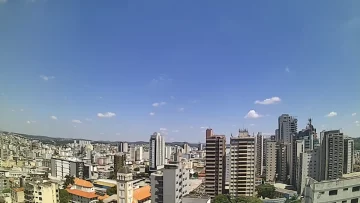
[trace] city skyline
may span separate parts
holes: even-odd
[[[359,1],[329,2],[322,1],[297,3],[285,1],[266,3],[260,8],[256,3],[234,2],[224,5],[217,4],[213,1],[187,3],[183,2],[115,2],[109,4],[89,1],[85,4],[72,1],[0,1],[0,39],[0,130],[55,137],[119,141],[147,141],[152,131],[164,134],[166,142],[178,141],[203,142],[206,128],[211,127],[218,134],[236,134],[239,128],[247,128],[251,133],[261,132],[265,135],[275,134],[278,117],[285,113],[298,118],[298,131],[306,127],[307,119],[311,117],[318,132],[322,130],[341,129],[347,135],[358,138],[360,106],[359,84],[359,46],[360,16],[358,12],[360,5]]]

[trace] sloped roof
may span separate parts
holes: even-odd
[[[75,189],[67,189],[67,190],[70,194],[82,197],[89,199],[93,198],[97,198],[98,196],[98,195],[94,193],[96,192],[86,192],[81,190]]]
[[[88,188],[92,188],[93,186],[94,185],[90,182],[82,179],[76,178],[74,180],[74,185],[76,185]]]
[[[133,193],[133,198],[134,198],[139,201],[146,199],[150,197],[151,197],[151,186],[149,185],[142,187],[134,190]]]

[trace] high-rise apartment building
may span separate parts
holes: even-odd
[[[128,151],[128,143],[126,142],[119,142],[118,147],[118,152],[120,152],[127,153]]]
[[[231,167],[231,175],[230,186],[229,191],[230,195],[237,196],[253,196],[255,191],[255,172],[256,158],[255,141],[256,143],[255,137],[250,137],[247,130],[241,130],[238,137],[231,137],[230,140]]]
[[[275,140],[267,140],[263,143],[267,144],[265,146],[265,181],[268,182],[275,182],[276,174],[276,160],[277,144]]]
[[[130,161],[134,162],[136,159],[136,146],[135,145],[131,145],[129,148]]]
[[[341,178],[343,174],[344,160],[344,135],[338,130],[333,130],[331,131],[322,131],[321,134],[320,158],[320,171],[321,173],[320,180],[329,180]]]
[[[63,159],[61,158],[52,158],[51,161],[51,175],[52,177],[56,177],[60,179],[65,179],[66,174],[67,175],[72,176],[83,179],[84,166],[84,162],[78,159],[74,158]]]
[[[135,160],[138,161],[142,161],[143,159],[143,148],[144,147],[141,146],[137,147],[137,148],[135,152]]]
[[[255,168],[257,177],[259,177],[263,174],[264,158],[264,139],[263,135],[259,132],[256,137],[256,164]]]
[[[287,114],[282,114],[278,119],[278,124],[277,141],[282,141],[285,143],[290,143],[291,141],[291,135],[296,134],[297,132],[297,119]]]
[[[287,183],[288,182],[287,169],[288,169],[287,164],[287,151],[289,147],[289,144],[285,144],[284,142],[278,142],[277,145],[277,153],[276,157],[277,157],[276,165],[276,169],[278,176],[277,175],[277,180],[283,182],[283,183]]]
[[[297,181],[297,190],[298,194],[302,195],[304,192],[305,187],[307,178],[310,177],[316,180],[318,180],[320,175],[320,170],[319,172],[320,167],[320,163],[319,159],[320,157],[319,148],[316,148],[316,149],[304,151],[304,152],[300,154],[300,163],[298,167],[299,169],[299,175]]]
[[[48,181],[32,181],[26,183],[25,188],[24,195],[25,203],[43,202],[56,203],[60,203],[59,194],[59,185],[56,183]]]
[[[354,145],[354,140],[348,137],[347,137],[345,138],[344,139],[344,161],[343,170],[343,174],[348,174],[353,172],[354,158],[354,154],[355,150]]]
[[[189,183],[188,184],[189,176],[189,170],[185,169],[182,164],[166,164],[162,170],[151,174],[150,178],[151,184],[151,202],[158,203],[181,203],[183,197],[190,192],[189,187],[188,189]]]
[[[226,137],[223,135],[214,135],[212,129],[206,129],[206,147],[205,170],[205,191],[209,196],[214,197],[219,194],[223,193],[225,188],[226,170]]]
[[[121,152],[114,155],[114,174],[116,175],[122,168],[126,166],[126,154]]]
[[[155,171],[161,168],[162,168],[165,163],[165,142],[164,137],[160,135],[160,133],[155,132],[152,136],[151,134],[149,145],[150,143],[149,152],[150,171]]]
[[[129,170],[125,167],[124,167],[120,169],[117,174],[117,202],[122,203],[133,203],[133,187],[132,174],[130,170]]]

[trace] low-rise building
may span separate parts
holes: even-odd
[[[345,174],[342,178],[330,180],[326,180],[318,182],[312,178],[308,178],[304,194],[305,203],[321,203],[330,202],[353,203],[358,203],[360,200],[360,173],[353,173],[349,174]]]

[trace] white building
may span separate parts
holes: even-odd
[[[162,168],[165,163],[165,142],[164,137],[160,135],[160,133],[155,132],[152,136],[151,134],[149,145],[150,143],[149,152],[150,171],[155,171],[159,169],[160,168]]]
[[[51,161],[51,176],[60,179],[64,179],[66,175],[77,177],[83,179],[84,166],[84,162],[78,159],[74,158],[70,159],[71,158],[66,159],[56,158],[52,158]]]
[[[137,148],[135,152],[135,160],[138,161],[142,161],[143,159],[143,148],[144,147],[141,146],[137,147]]]
[[[117,174],[117,182],[118,180],[117,187],[117,195],[118,197],[117,202],[120,203],[133,203],[133,190],[132,173],[125,168],[124,168],[119,172]]]
[[[263,164],[264,159],[263,154],[264,156],[264,139],[261,133],[259,132],[256,137],[256,164],[255,168],[257,177],[260,177],[263,173],[264,168],[263,170],[264,162]]]
[[[346,174],[341,178],[333,180],[327,180],[319,182],[311,178],[308,178],[307,181],[304,196],[305,203],[358,203],[360,200],[360,173],[353,173],[351,174]]]
[[[300,163],[299,170],[300,168],[299,178],[297,182],[297,190],[299,194],[303,194],[305,189],[306,183],[308,177],[315,179],[313,180],[318,180],[320,175],[319,171],[320,165],[319,167],[320,162],[319,159],[320,155],[319,153],[319,149],[314,149],[314,150],[302,152],[300,156]]]
[[[151,179],[151,202],[156,203],[181,203],[183,196],[187,195],[190,191],[189,190],[189,182],[188,184],[189,176],[189,170],[185,169],[181,164],[177,165],[173,164],[166,164],[162,170],[151,174],[150,181]]]

